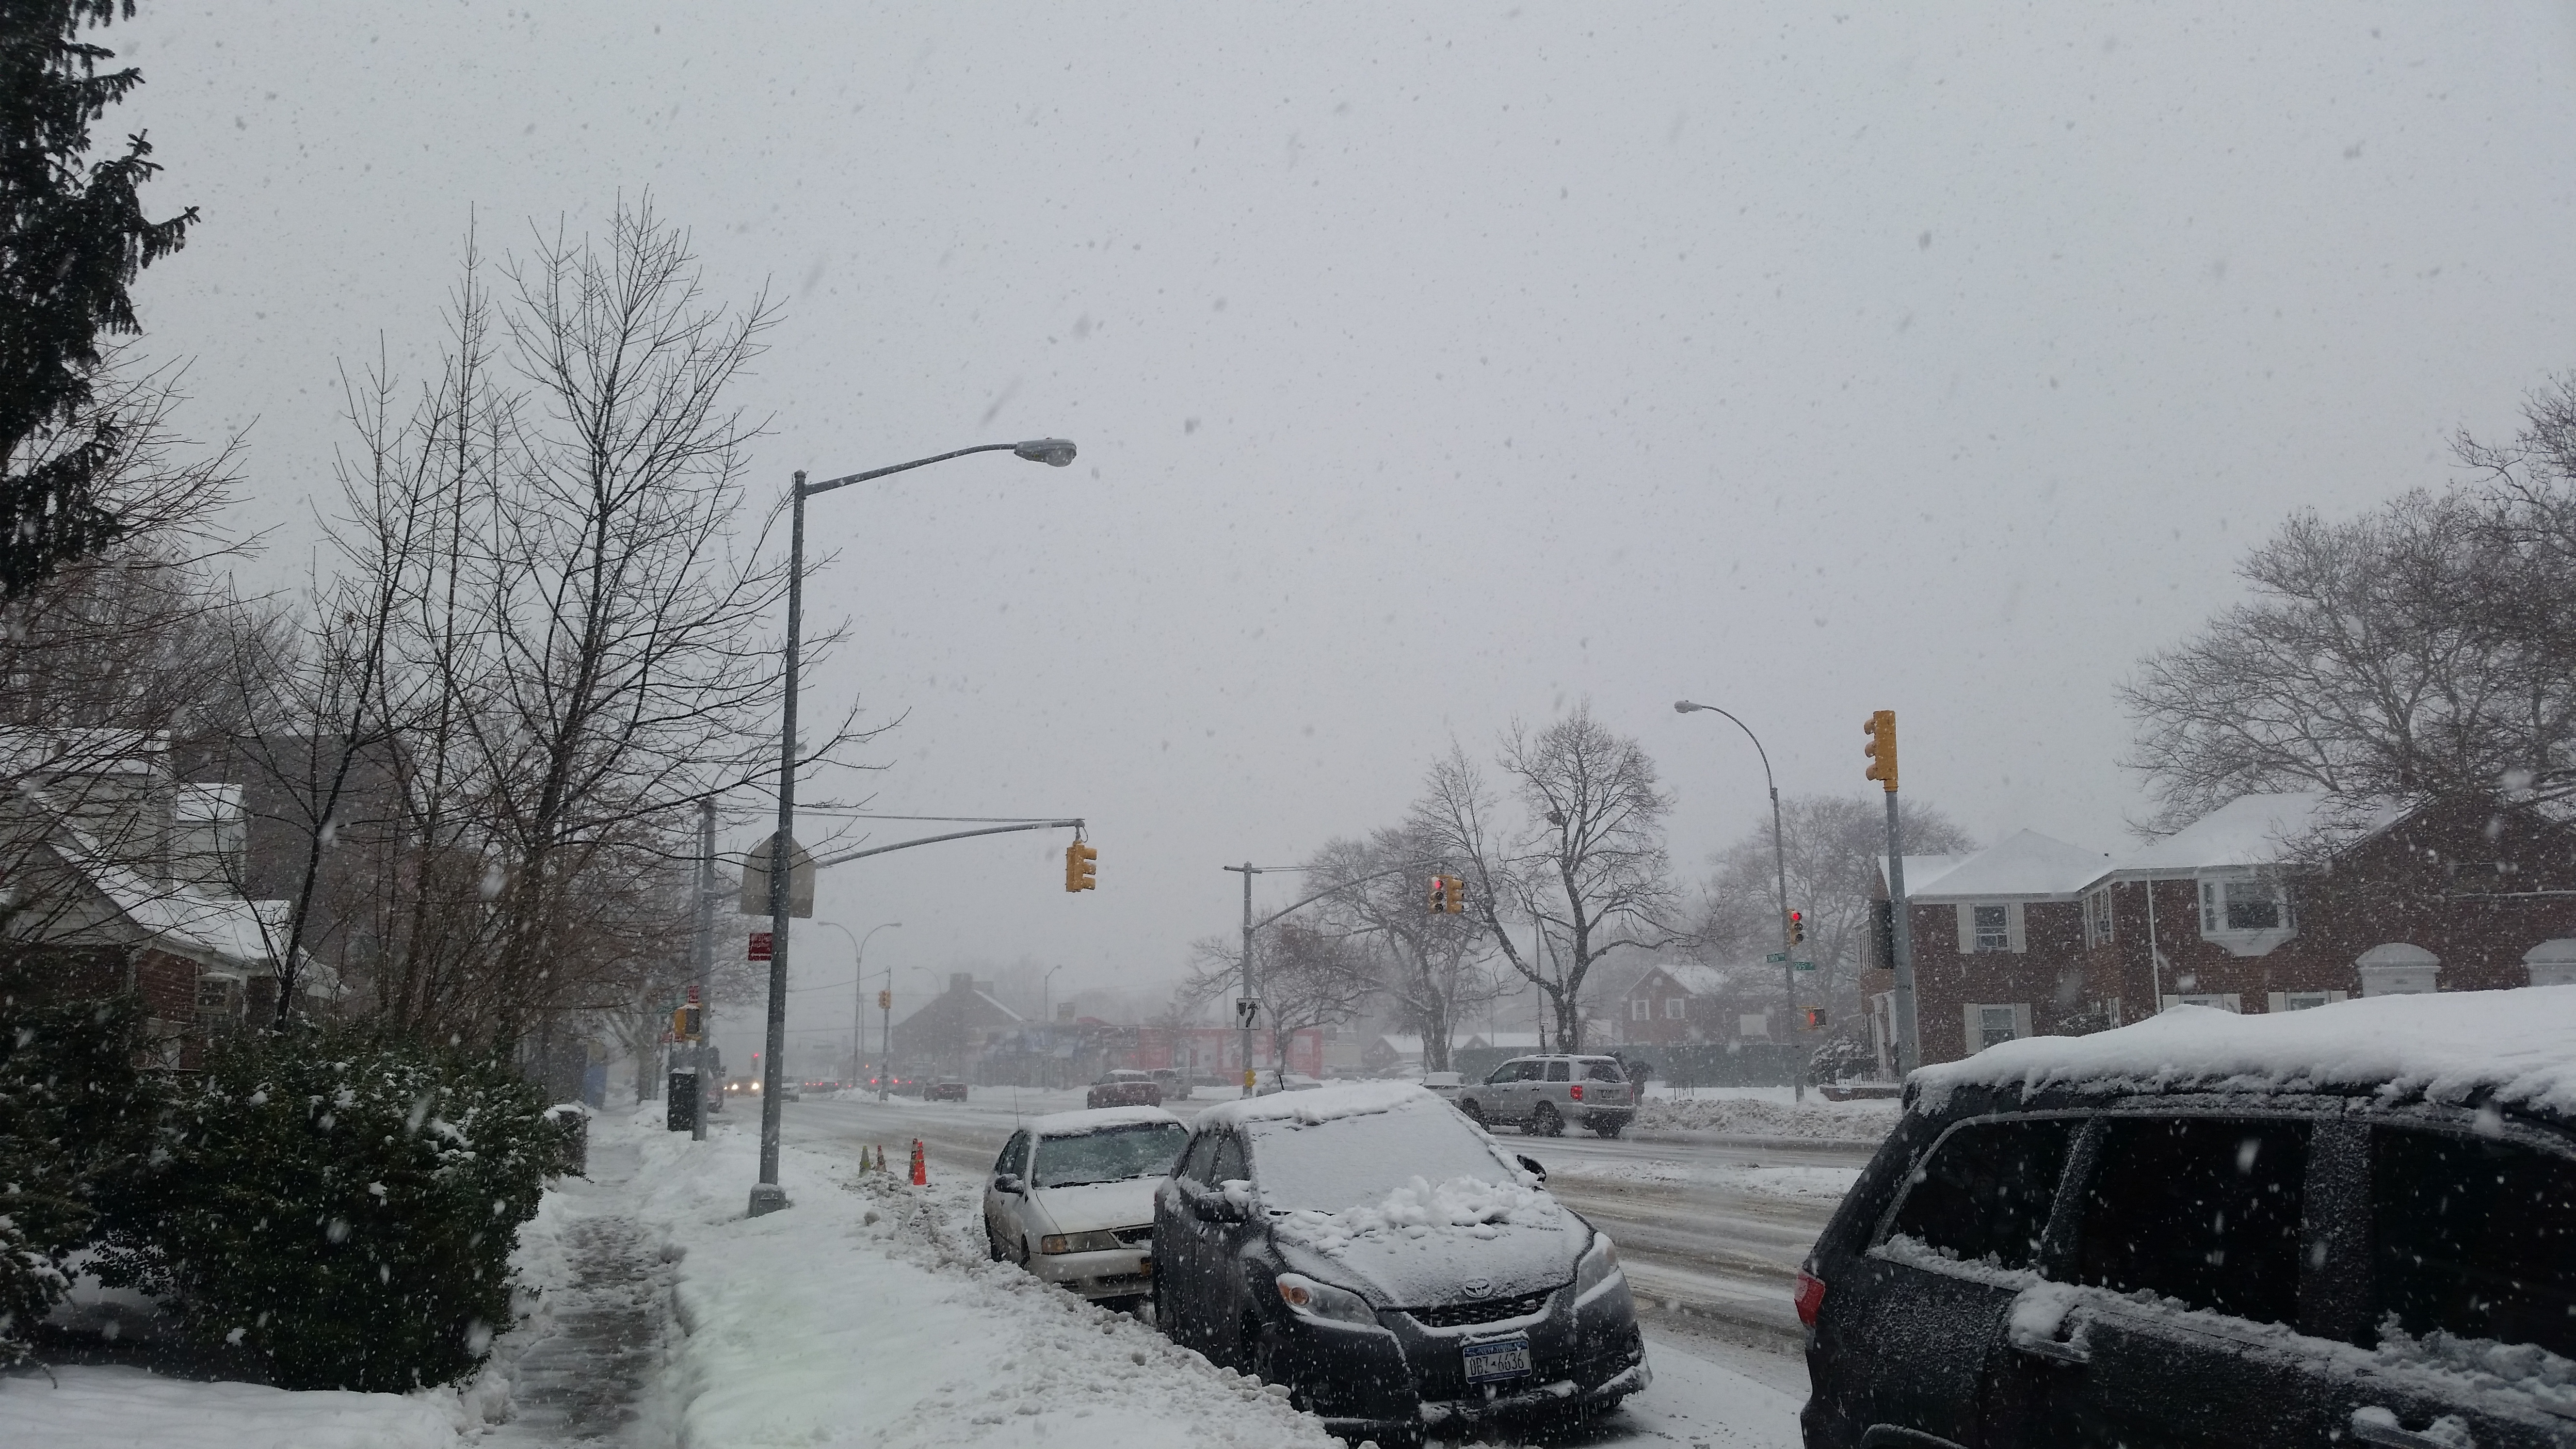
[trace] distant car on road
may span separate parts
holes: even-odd
[[[1163,1088],[1151,1073],[1142,1070],[1114,1069],[1106,1073],[1086,1090],[1086,1107],[1095,1109],[1131,1106],[1159,1107],[1164,1099]]]
[[[1154,1198],[1188,1134],[1180,1120],[1155,1106],[1058,1113],[1034,1119],[1007,1142],[984,1192],[983,1213],[989,1253],[995,1260],[1013,1260],[1040,1278],[1097,1300],[1135,1300],[1149,1291],[1152,1271]]]
[[[1282,1092],[1300,1092],[1321,1089],[1325,1084],[1312,1077],[1293,1072],[1284,1074],[1272,1073],[1263,1073],[1256,1079],[1255,1096],[1266,1096]]]
[[[1618,1060],[1607,1056],[1551,1054],[1510,1059],[1494,1069],[1482,1082],[1461,1088],[1455,1100],[1460,1110],[1483,1126],[1518,1125],[1528,1136],[1560,1136],[1569,1123],[1578,1124],[1605,1138],[1616,1138],[1635,1116],[1635,1095]]]
[[[1630,1293],[1611,1241],[1546,1191],[1537,1163],[1512,1158],[1435,1095],[1412,1083],[1370,1082],[1228,1102],[1199,1113],[1183,1154],[1154,1204],[1155,1322],[1177,1342],[1286,1389],[1291,1403],[1321,1416],[1331,1431],[1349,1440],[1476,1442],[1479,1421],[1497,1417],[1572,1418],[1603,1412],[1651,1382]]]
[[[2396,1446],[2507,1449],[2569,1444],[2576,1407],[2567,1368],[2576,1346],[2576,987],[2397,995],[2245,1016],[2184,1005],[2120,1030],[2010,1041],[1912,1074],[1895,1128],[1818,1239],[1795,1284],[1813,1389],[1801,1421],[1808,1449],[1888,1445]]]
[[[1454,1104],[1458,1101],[1464,1085],[1464,1077],[1458,1072],[1425,1072],[1420,1082],[1425,1088]]]
[[[1168,1068],[1153,1069],[1150,1074],[1163,1090],[1162,1101],[1188,1101],[1193,1096],[1193,1084],[1190,1076],[1184,1069]]]
[[[946,1078],[930,1085],[921,1092],[925,1101],[955,1101],[962,1102],[968,1100],[968,1085],[960,1079]]]

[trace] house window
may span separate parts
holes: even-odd
[[[1974,941],[1973,950],[1980,953],[1991,952],[2007,952],[2010,948],[2010,910],[2008,905],[1978,905],[1973,908]]]
[[[1639,997],[1631,999],[1631,1019],[1637,1021],[1651,1021],[1652,1003],[1648,998]]]
[[[1739,1013],[1739,1036],[1746,1038],[1757,1038],[1768,1039],[1767,1014],[1761,1013]]]
[[[1686,1013],[1686,998],[1665,998],[1664,1003],[1664,1017],[1668,1020],[1684,1020]]]
[[[2278,931],[2290,928],[2291,916],[2285,890],[2276,883],[2250,876],[2201,880],[2201,928],[2203,936]]]
[[[1980,1038],[1978,1045],[1979,1049],[2016,1039],[2016,1010],[2010,1005],[1987,1005],[1978,1007]]]
[[[2284,1009],[2291,1011],[2310,1009],[2328,1004],[2329,992],[2321,991],[2293,991],[2284,993]]]
[[[2088,893],[2084,898],[2084,930],[2087,943],[2095,945],[2111,943],[2114,938],[2110,888],[2106,886]]]

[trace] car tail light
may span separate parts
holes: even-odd
[[[1570,1099],[1578,1102],[1584,1099],[1584,1087],[1580,1083],[1572,1085],[1570,1093]]]
[[[1802,1267],[1796,1277],[1793,1302],[1797,1315],[1802,1325],[1811,1327],[1816,1324],[1827,1290],[1825,1282]]]

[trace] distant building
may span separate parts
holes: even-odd
[[[948,989],[891,1026],[891,1048],[897,1073],[906,1077],[980,1079],[979,1064],[988,1050],[1000,1047],[1028,1024],[993,996],[988,983],[978,983],[970,972],[950,975]]]

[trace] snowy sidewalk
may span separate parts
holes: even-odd
[[[567,1449],[571,1446],[612,1445],[622,1449],[664,1449],[672,1443],[668,1414],[659,1402],[666,1349],[671,1274],[659,1238],[635,1218],[641,1154],[634,1125],[602,1115],[593,1124],[587,1179],[563,1179],[523,1235],[522,1269],[545,1286],[535,1312],[503,1340],[496,1355],[508,1385],[509,1419],[481,1441],[498,1449]]]

